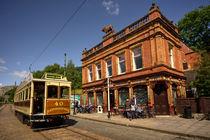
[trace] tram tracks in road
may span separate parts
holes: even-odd
[[[42,128],[30,128],[35,132],[39,132],[49,130],[55,129],[64,128],[70,126],[68,124],[64,124],[64,125],[55,126],[51,126]]]
[[[102,140],[100,139],[107,140],[111,140],[110,138],[106,137],[100,136],[94,133],[80,129],[70,126],[68,125],[70,124],[65,124],[63,125],[50,127],[42,128],[36,128],[32,129],[33,131],[38,133],[44,137],[44,138],[49,139],[53,139],[50,137],[56,133],[62,137],[61,135],[65,134],[67,138],[68,137],[74,137],[72,138],[78,137],[78,139],[85,138],[83,139],[98,140]]]

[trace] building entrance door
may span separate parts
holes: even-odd
[[[157,84],[153,90],[154,92],[154,101],[155,105],[154,103],[156,114],[159,115],[169,115],[169,107],[168,103],[167,90],[164,86],[163,84]]]

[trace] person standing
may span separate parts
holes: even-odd
[[[131,100],[131,107],[130,116],[130,120],[134,119],[135,117],[136,112],[135,114],[136,111],[135,109],[136,107],[136,99],[134,94]]]
[[[125,107],[125,114],[128,119],[130,117],[129,112],[130,114],[130,109],[131,105],[128,98],[127,100],[126,98]]]

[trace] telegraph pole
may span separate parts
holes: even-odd
[[[76,115],[75,100],[75,78],[74,80],[73,86],[74,88],[74,110],[73,114]]]
[[[108,119],[110,119],[110,93],[109,88],[110,84],[109,86],[109,80],[110,80],[108,76],[107,78],[107,84],[108,90],[107,88],[108,92]]]
[[[66,77],[66,53],[64,53],[64,77]]]

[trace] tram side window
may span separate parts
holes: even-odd
[[[61,89],[61,98],[69,98],[69,87],[62,86]]]
[[[29,89],[29,100],[31,97],[31,86]]]
[[[25,92],[23,91],[22,98],[23,102],[25,99]]]
[[[57,98],[58,97],[57,92],[58,94],[57,90],[58,92],[58,87],[56,86],[48,86],[48,98]]]
[[[28,87],[26,90],[26,98],[25,98],[27,101],[28,97]]]

